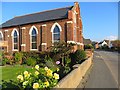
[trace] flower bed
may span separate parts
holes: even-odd
[[[37,63],[37,66],[35,68],[35,72],[33,73],[26,71],[25,72],[20,74],[17,78],[17,82],[15,81],[10,82],[9,84],[13,85],[13,87],[18,88],[23,88],[21,89],[30,88],[42,88],[46,89],[54,87],[57,83],[59,81],[69,73],[73,70],[73,65],[82,63],[84,60],[85,62],[86,54],[83,50],[77,50],[76,52],[72,52],[72,45],[68,45],[61,43],[63,44],[60,44],[53,46],[48,49],[50,49],[49,52],[18,52],[8,55],[3,55],[3,61],[7,62],[4,64],[11,64],[9,65],[18,64],[25,64],[34,67]],[[8,82],[5,81],[3,84],[3,87],[8,88],[10,88],[5,86]]]
[[[34,88],[32,89],[43,88],[49,88],[54,87],[57,83],[59,78],[59,74],[57,74],[57,71],[52,70],[47,67],[43,68],[40,68],[39,65],[36,65],[35,68],[32,69],[36,70],[32,73],[27,71],[25,71],[17,76],[17,81],[12,81],[8,83],[12,86],[14,86],[10,88],[14,88],[15,88],[19,90],[22,90],[26,88],[26,89],[30,89]],[[2,88],[8,88],[10,87],[7,87],[8,82],[4,81],[3,80]]]

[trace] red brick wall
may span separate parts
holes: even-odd
[[[25,25],[20,26],[20,28],[26,27],[23,29],[22,30],[22,34],[19,38],[21,38],[22,35],[21,45],[22,43],[22,47],[20,44],[19,46],[21,46],[21,51],[30,51],[31,47],[30,40],[30,36],[29,32],[31,27],[34,26],[36,27],[38,31],[37,38],[37,46],[38,50],[45,50],[52,45],[52,34],[51,29],[54,23],[58,23],[61,27],[62,31],[60,33],[60,40],[63,41],[73,41],[77,43],[77,46],[76,44],[75,49],[79,49],[77,48],[83,49],[83,45],[78,44],[81,43],[83,43],[82,28],[82,22],[80,16],[80,9],[78,3],[75,3],[75,5],[73,9],[68,12],[68,19],[58,20],[52,21],[41,23],[37,23]],[[8,41],[8,50],[9,52],[12,51],[12,38],[11,33],[13,30],[15,28],[19,31],[19,27],[11,27],[9,28],[3,28],[2,31],[5,35],[4,41]],[[74,39],[74,31],[73,31],[75,26],[74,22],[73,19],[74,21],[73,14],[75,11],[76,13],[76,30],[77,34],[76,35],[76,39]],[[8,30],[6,33],[5,30]]]

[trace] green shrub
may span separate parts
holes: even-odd
[[[54,71],[58,70],[56,69],[59,68],[55,62],[56,61],[52,60],[52,58],[48,56],[46,56],[44,60],[45,61],[45,65],[50,68]]]
[[[21,52],[16,52],[14,55],[15,63],[17,63],[21,64],[22,62],[22,58],[23,56]]]
[[[49,54],[49,52],[35,52],[31,51],[33,52],[22,52],[23,54],[23,63],[26,64],[26,60],[30,57],[36,59],[36,61],[37,63],[43,65],[40,63],[46,63],[44,61],[45,55]]]
[[[36,59],[31,57],[30,57],[26,60],[26,64],[29,66],[35,66],[36,64]]]
[[[2,66],[6,65],[7,64],[9,60],[7,58],[3,58],[2,61]]]
[[[84,60],[86,58],[86,54],[84,50],[76,50],[76,52],[71,54],[72,55],[70,55],[72,60],[74,64],[79,63],[81,63],[83,59]]]
[[[63,73],[66,75],[67,74],[70,72],[71,68],[67,66],[65,66],[64,69]]]
[[[6,65],[6,61],[3,60],[2,62],[2,66]]]
[[[65,64],[67,64],[67,66],[71,63],[71,59],[68,57],[66,57],[65,60]]]
[[[63,73],[66,74],[70,72],[71,68],[70,63],[71,65],[71,59],[68,57],[66,57],[65,60],[65,64]]]
[[[107,50],[110,48],[105,44],[106,45],[101,46],[102,49]]]
[[[3,52],[0,51],[0,60],[1,60],[3,56]]]
[[[84,46],[84,49],[93,49],[94,47],[93,48],[92,44],[88,44]]]
[[[50,52],[51,50],[50,55],[50,57],[54,60],[58,61],[59,60],[63,60],[61,62],[63,67],[64,65],[65,67],[65,58],[68,57],[72,50],[74,45],[73,44],[69,44],[62,42],[60,43],[59,43],[55,45],[50,47]]]

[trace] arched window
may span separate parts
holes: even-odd
[[[17,50],[18,48],[18,34],[16,30],[14,31],[13,40],[13,44],[14,50]]]
[[[35,28],[33,28],[31,34],[31,49],[37,49],[37,32]]]
[[[53,43],[61,41],[60,40],[60,30],[58,26],[56,25],[53,30]]]
[[[60,33],[62,30],[62,28],[57,22],[53,24],[51,28],[52,36],[52,43],[59,42],[60,40]]]
[[[0,41],[4,40],[3,39],[3,35],[1,31],[0,33]]]

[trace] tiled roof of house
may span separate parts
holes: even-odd
[[[94,45],[99,43],[95,41],[92,41],[93,46]]]
[[[92,41],[89,39],[87,39],[83,38],[83,42],[85,45],[88,44],[92,44]]]
[[[120,47],[120,40],[113,40],[115,41],[111,41],[112,46],[115,47]]]
[[[73,6],[69,6],[71,7],[60,8],[52,10],[45,11],[31,14],[21,16],[15,17],[7,21],[1,25],[3,27],[1,28],[14,26],[20,25],[32,23],[40,22],[54,20],[59,19],[63,19],[68,18],[68,11],[72,9]]]
[[[101,44],[104,42],[102,41],[100,42],[98,43]]]

